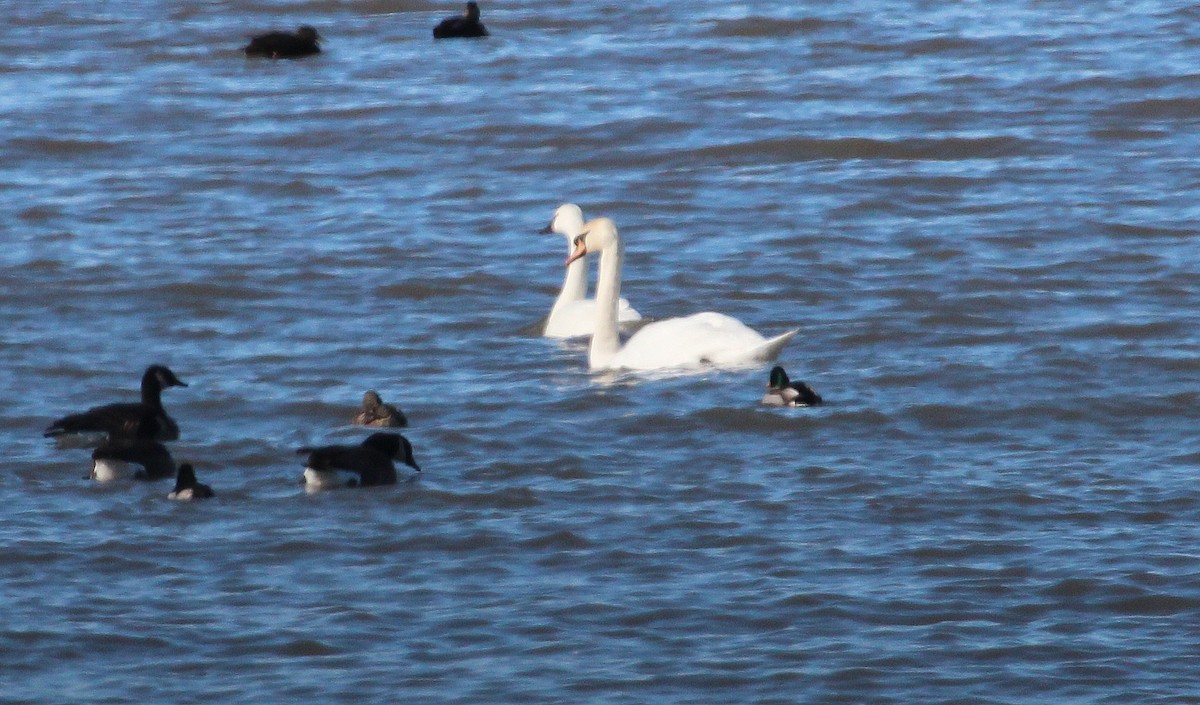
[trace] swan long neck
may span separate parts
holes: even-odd
[[[620,349],[620,342],[617,325],[623,257],[623,245],[619,240],[615,240],[601,251],[596,294],[596,321],[589,351],[589,366],[593,369],[604,369]]]
[[[566,271],[561,290],[551,310],[551,314],[561,307],[586,298],[587,288],[587,258],[583,257],[566,266]],[[573,249],[572,240],[568,238],[568,255]]]

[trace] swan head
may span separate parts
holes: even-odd
[[[610,218],[600,217],[586,223],[584,231],[578,236],[573,239],[574,249],[566,261],[568,265],[591,252],[599,252],[620,243],[618,232],[614,222]]]
[[[539,232],[545,234],[557,233],[563,235],[569,239],[573,239],[584,227],[583,215],[580,207],[572,203],[565,203],[557,208],[549,224]]]

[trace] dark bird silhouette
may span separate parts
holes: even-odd
[[[822,399],[813,389],[803,382],[791,382],[782,366],[776,366],[771,370],[766,394],[762,398],[761,403],[766,405],[796,407],[822,405]]]
[[[178,440],[179,436],[178,426],[164,410],[161,400],[161,393],[164,388],[174,386],[187,387],[168,367],[161,365],[151,365],[144,373],[141,383],[141,403],[117,403],[94,407],[83,412],[62,417],[49,426],[43,433],[47,437],[79,433],[106,433],[110,442],[122,440],[149,439],[164,441]]]
[[[156,480],[169,478],[177,473],[175,463],[167,448],[162,444],[149,438],[113,440],[98,447],[92,453],[93,467],[90,478],[102,482],[126,479],[145,480]]]
[[[174,490],[168,495],[168,499],[184,501],[198,499],[212,498],[216,495],[209,486],[198,482],[195,475],[193,466],[187,462],[179,465]]]
[[[308,454],[303,482],[313,488],[352,486],[367,486],[396,484],[397,476],[394,460],[399,460],[419,472],[420,468],[414,460],[411,443],[401,434],[380,432],[371,435],[358,446],[334,445],[318,447],[304,447],[297,450],[297,454]]]
[[[406,417],[399,409],[383,402],[379,394],[374,389],[364,393],[362,401],[362,407],[353,419],[352,424],[377,427],[404,427],[408,425]]]
[[[440,22],[433,30],[434,39],[451,38],[476,38],[488,36],[488,31],[480,21],[480,12],[476,1],[467,2],[464,15],[447,18]]]
[[[298,58],[321,53],[319,43],[322,39],[316,29],[308,25],[303,25],[294,33],[279,31],[274,31],[253,37],[244,49],[245,54],[249,57],[284,58]]]

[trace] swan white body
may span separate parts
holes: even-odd
[[[543,331],[543,337],[560,338],[571,338],[587,336],[593,333],[596,318],[595,299],[587,299],[588,278],[586,257],[582,257],[568,265],[561,290],[550,312]],[[581,209],[576,204],[563,204],[556,211],[551,223],[543,232],[565,235],[568,243],[568,254],[574,250],[573,241],[583,230],[584,223]],[[640,322],[643,317],[624,299],[619,299],[617,317],[618,325]]]
[[[575,259],[590,251],[600,251],[600,262],[596,301],[597,305],[594,332],[589,350],[589,367],[593,370],[616,369],[649,370],[752,366],[773,360],[790,339],[798,333],[797,328],[769,340],[730,316],[712,312],[704,312],[681,318],[668,319],[643,326],[622,347],[617,328],[617,315],[623,259],[623,246],[614,223],[609,218],[599,218],[587,223],[571,259]]]

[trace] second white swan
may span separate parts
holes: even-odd
[[[571,338],[592,335],[595,319],[595,299],[587,299],[588,277],[586,258],[580,258],[568,265],[561,290],[546,321],[542,336],[553,338]],[[573,240],[582,232],[584,225],[583,214],[578,205],[567,203],[558,207],[549,225],[539,232],[543,234],[557,233],[565,236],[568,243],[568,254],[574,250]],[[624,299],[620,299],[618,309],[618,325],[625,326],[641,322],[642,316]]]
[[[592,370],[613,369],[649,370],[706,367],[742,367],[772,361],[799,329],[793,329],[769,340],[730,316],[712,312],[707,312],[650,323],[642,327],[622,347],[617,328],[617,316],[623,258],[623,246],[615,224],[609,218],[598,218],[585,224],[583,232],[574,239],[575,249],[566,261],[568,266],[590,252],[600,252],[600,261],[596,297],[596,315],[593,335],[589,349],[589,366]]]

